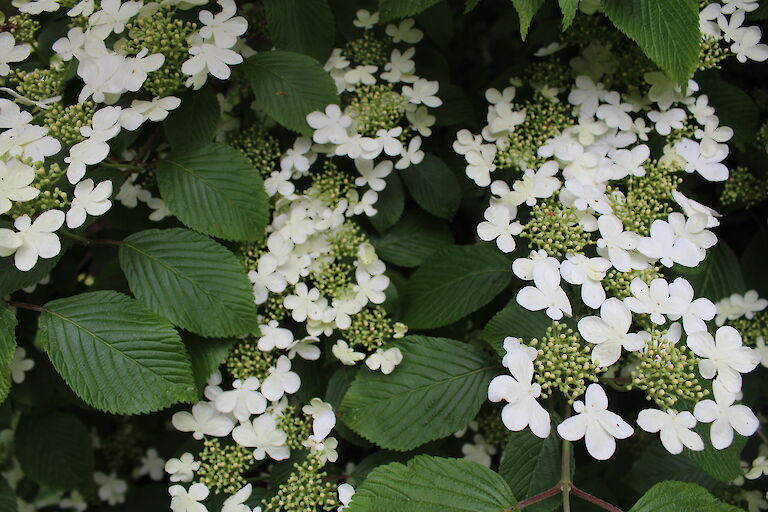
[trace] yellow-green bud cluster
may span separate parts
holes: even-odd
[[[636,388],[646,391],[648,400],[652,400],[662,409],[673,407],[680,398],[697,402],[707,395],[708,391],[702,387],[697,378],[695,372],[698,362],[696,356],[682,344],[682,348],[666,339],[666,331],[654,330],[651,334],[651,339],[647,344],[646,349],[638,355],[639,361],[636,368],[632,372],[632,382],[629,387]]]
[[[350,176],[341,171],[334,163],[328,160],[324,162],[322,172],[314,174],[312,174],[312,182],[310,187],[306,192],[307,195],[318,198],[327,205],[333,208],[337,207],[340,201],[345,198],[350,191],[354,189],[354,183]]]
[[[266,247],[264,242],[259,243],[245,243],[239,246],[239,254],[247,270],[257,270],[260,257],[266,252]]]
[[[127,55],[136,55],[145,48],[152,54],[161,53],[165,57],[163,66],[149,75],[142,88],[157,96],[167,96],[184,89],[187,76],[181,72],[182,63],[190,58],[188,51],[190,47],[189,37],[196,32],[198,27],[196,23],[181,20],[173,17],[174,8],[161,7],[154,15],[136,19],[127,25],[129,40],[125,42],[124,50]]]
[[[64,209],[69,203],[68,194],[55,185],[59,179],[65,172],[58,163],[53,163],[47,168],[40,162],[34,162],[30,159],[25,159],[23,162],[35,168],[35,179],[31,185],[41,191],[39,195],[32,199],[27,201],[14,203],[9,213],[11,217],[15,218],[24,215],[32,217],[39,213],[52,209]]]
[[[304,449],[303,443],[312,433],[312,421],[311,417],[298,412],[295,406],[289,405],[283,410],[282,415],[277,418],[277,427],[287,435],[287,446],[293,450]]]
[[[372,351],[382,346],[392,339],[395,333],[390,319],[383,307],[378,305],[369,308],[365,308],[351,317],[352,319],[350,327],[344,333],[346,338],[352,346],[359,346]]]
[[[90,100],[80,104],[74,104],[66,107],[60,103],[55,104],[45,111],[44,122],[49,131],[48,134],[60,141],[63,146],[73,145],[85,139],[80,132],[80,127],[89,126],[96,109],[96,104]]]
[[[272,172],[276,170],[281,156],[281,152],[278,140],[257,126],[253,126],[243,131],[238,133],[231,138],[230,145],[238,149],[247,156],[253,165],[260,173],[265,178],[269,177]]]
[[[669,135],[666,136],[666,144],[673,145],[678,142],[683,138],[694,139],[694,135],[699,126],[692,117],[687,117],[682,123],[684,128],[678,129],[672,129]]]
[[[393,89],[393,85],[388,83],[365,85],[357,88],[350,99],[349,107],[346,111],[354,120],[357,132],[366,136],[375,136],[378,130],[383,129],[388,130],[398,126],[403,117],[405,101],[404,97]]]
[[[343,55],[347,57],[355,64],[370,65],[381,67],[385,65],[389,60],[389,54],[390,44],[386,41],[374,36],[369,30],[363,36],[348,43],[343,50]]]
[[[758,131],[756,136],[755,143],[760,151],[764,153],[768,154],[768,121],[762,125]]]
[[[196,481],[204,484],[213,492],[217,494],[234,494],[247,483],[243,475],[254,463],[253,453],[250,449],[236,444],[225,445],[218,439],[205,439],[203,449],[199,455],[200,468],[196,473]]]
[[[727,206],[736,204],[740,204],[749,209],[768,199],[768,181],[763,177],[758,177],[751,173],[749,169],[742,166],[738,166],[731,170],[729,178],[725,183],[720,198],[722,204]]]
[[[63,90],[64,84],[63,75],[61,71],[53,69],[44,69],[40,68],[32,71],[26,71],[18,69],[12,70],[8,77],[9,81],[15,88],[17,92],[21,95],[36,101],[40,101],[61,95]]]
[[[494,446],[504,446],[509,436],[510,432],[499,419],[499,413],[498,408],[489,408],[481,410],[476,420],[477,422],[478,431],[488,443]]]
[[[682,181],[675,169],[660,165],[654,160],[645,165],[645,176],[630,176],[625,180],[626,192],[623,198],[617,194],[613,194],[614,187],[608,187],[608,195],[614,214],[622,223],[625,229],[636,233],[642,236],[649,236],[652,223],[658,219],[665,219],[674,210],[671,206],[672,195]]]
[[[336,486],[330,482],[325,481],[326,473],[322,470],[323,466],[316,456],[310,455],[305,462],[294,464],[292,473],[286,482],[280,485],[275,496],[262,506],[263,510],[273,512],[296,512],[331,511],[336,509],[339,505]]]
[[[355,258],[359,249],[361,244],[368,242],[367,238],[358,225],[352,222],[346,222],[341,226],[329,235],[329,241],[332,247],[330,253],[335,259],[348,258]]]
[[[586,391],[587,381],[598,382],[597,374],[604,371],[593,363],[590,356],[591,348],[583,344],[580,336],[565,324],[555,321],[547,330],[546,335],[540,340],[536,338],[527,343],[538,351],[534,364],[536,382],[541,386],[543,398],[549,397],[554,389],[559,389],[571,403]]]
[[[584,227],[578,222],[578,218],[572,208],[563,205],[556,199],[550,198],[535,205],[531,211],[531,217],[519,236],[529,239],[531,244],[537,248],[545,250],[549,255],[559,257],[569,253],[583,254],[583,249],[587,246],[594,243],[589,233],[585,232]]]
[[[709,69],[720,69],[722,61],[732,54],[728,48],[722,44],[722,38],[703,37],[701,41],[699,49],[699,61],[697,70],[701,71]]]
[[[768,311],[763,310],[755,313],[752,319],[742,318],[734,320],[729,320],[727,323],[739,331],[745,345],[755,346],[759,337],[762,337],[764,341],[768,341]]]
[[[527,80],[533,87],[554,87],[562,91],[570,87],[572,83],[572,77],[569,69],[564,66],[555,58],[547,58],[549,59],[535,62],[528,67],[527,72]]]
[[[262,304],[258,306],[259,310],[259,313],[263,315],[267,321],[274,320],[280,322],[284,319],[287,314],[287,310],[284,306],[284,298],[290,294],[290,290],[286,290],[280,293],[270,292],[266,301]]]
[[[4,25],[0,29],[9,31],[13,36],[17,44],[24,43],[35,45],[37,33],[41,27],[41,23],[35,19],[28,13],[20,13],[20,14],[9,17]]]
[[[354,266],[350,263],[342,261],[333,261],[323,264],[318,272],[312,275],[315,287],[320,291],[323,296],[330,299],[337,298],[340,293],[349,288],[352,283],[350,277],[354,270]]]
[[[252,376],[257,378],[262,382],[269,374],[269,369],[275,365],[277,360],[277,356],[270,352],[261,351],[258,347],[258,340],[252,337],[249,337],[237,342],[230,352],[226,360],[226,365],[228,373],[236,379],[244,380]]]
[[[508,137],[507,146],[502,150],[497,151],[495,162],[499,168],[536,168],[546,161],[537,154],[537,149],[543,145],[546,140],[558,134],[563,130],[573,124],[573,119],[570,113],[570,106],[559,102],[553,102],[546,98],[539,97],[534,101],[526,101],[519,107],[514,108],[525,110],[525,119]]]
[[[612,269],[606,274],[606,278],[602,282],[603,286],[608,294],[621,300],[628,297],[633,296],[629,286],[635,278],[639,278],[648,285],[655,279],[664,277],[660,271],[660,267],[656,266],[641,270],[631,270],[627,272],[622,272]]]

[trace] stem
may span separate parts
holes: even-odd
[[[586,492],[581,490],[574,486],[571,486],[571,491],[575,495],[581,498],[602,508],[611,512],[623,512],[622,510],[615,506],[609,503]]]
[[[503,512],[511,511],[517,509],[522,509],[529,505],[530,505],[556,495],[561,491],[561,484],[559,481],[555,486],[548,490],[542,492],[538,494],[519,502],[517,505]]]
[[[562,464],[561,483],[563,506],[563,512],[570,512],[570,492],[572,485],[571,486],[570,469],[570,442],[564,439],[563,438],[562,451]],[[567,402],[564,413],[564,420],[570,417],[571,413],[571,405]]]
[[[39,312],[43,312],[44,308],[43,307],[31,304],[11,301],[8,301],[8,305],[9,305],[18,309],[24,309]]]
[[[85,237],[63,228],[59,233],[66,237],[85,245],[89,245],[92,241]]]

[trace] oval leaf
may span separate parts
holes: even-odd
[[[389,232],[380,238],[376,245],[376,252],[382,260],[404,267],[415,267],[419,265],[441,247],[453,245],[453,239],[447,224],[429,215],[417,210],[409,210],[403,217]]]
[[[421,207],[434,215],[448,220],[452,219],[458,208],[461,201],[461,193],[457,178],[442,160],[430,154],[426,154],[424,159],[420,164],[412,166],[402,172],[403,177],[408,190]]]
[[[311,56],[321,62],[325,61],[330,54],[333,47],[334,33],[334,17],[327,0],[264,0],[263,2],[268,28],[276,48],[300,53]]]
[[[690,483],[668,481],[654,485],[628,512],[737,512],[743,509],[720,502],[707,491],[698,485]]]
[[[181,96],[181,103],[178,108],[170,112],[163,124],[164,133],[174,150],[191,149],[206,145],[214,140],[221,113],[221,109],[216,93],[211,85],[207,85],[197,91],[189,91]]]

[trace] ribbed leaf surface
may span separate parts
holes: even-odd
[[[743,510],[719,501],[703,488],[695,484],[670,481],[666,481],[653,486],[628,512],[737,512]]]
[[[11,376],[10,365],[16,350],[16,345],[15,329],[17,325],[17,321],[13,312],[0,304],[0,404],[5,400],[11,387]]]
[[[251,287],[242,264],[228,249],[205,236],[186,229],[169,229],[165,230],[147,230],[129,236],[120,247],[120,262],[133,294],[151,309],[180,327],[206,337],[221,337],[251,333],[257,326],[256,311]]]
[[[270,34],[277,49],[292,51],[308,55],[324,63],[333,48],[334,32],[334,16],[327,0],[264,0],[263,5]]]
[[[363,368],[352,383],[341,404],[341,412],[344,422],[358,434],[384,448],[403,451],[451,434],[465,427],[473,419],[486,397],[487,387],[494,374],[492,365],[485,354],[472,346],[449,339],[420,336],[408,336],[397,344],[403,355],[403,362],[389,376]]]
[[[499,469],[500,474],[511,488],[516,497],[520,499],[526,499],[553,487],[561,478],[560,439],[553,430],[547,439],[542,439],[533,434],[528,428],[522,431],[509,433]],[[535,512],[541,512],[555,510],[559,505],[558,499],[544,501],[530,505],[529,510]]]
[[[173,326],[130,297],[111,291],[99,291],[57,300],[47,303],[40,318],[40,335],[42,343],[57,370],[78,396],[95,408],[116,414],[140,414],[162,409],[176,403],[194,400],[196,396],[190,360],[185,348]]]
[[[497,350],[502,357],[505,353],[503,346],[504,338],[509,337],[521,338],[529,341],[535,338],[540,338],[546,334],[546,330],[552,325],[552,320],[542,311],[533,312],[525,309],[512,299],[505,308],[495,314],[482,331],[481,337]]]

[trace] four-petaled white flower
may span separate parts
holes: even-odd
[[[202,440],[203,436],[226,437],[232,430],[235,423],[230,417],[217,411],[213,404],[206,402],[199,402],[193,406],[191,412],[181,411],[174,414],[172,418],[172,425],[178,430],[184,432],[192,432],[195,439]]]
[[[533,278],[534,286],[528,286],[520,290],[516,297],[518,304],[531,311],[546,310],[547,315],[554,320],[560,320],[564,314],[570,316],[572,312],[568,297],[560,285],[561,277],[559,267],[552,265],[536,265],[533,270]]]
[[[278,359],[275,366],[269,368],[269,374],[264,380],[261,387],[261,393],[269,400],[274,402],[281,399],[284,394],[293,394],[300,388],[301,380],[298,374],[291,371],[291,361],[287,356],[281,355]]]
[[[318,144],[340,144],[346,141],[349,137],[347,133],[347,129],[352,123],[352,118],[344,114],[341,110],[338,105],[332,104],[326,107],[324,113],[318,111],[308,114],[306,119],[308,124],[314,129],[313,136],[313,140]]]
[[[255,377],[248,377],[245,381],[235,380],[232,385],[233,389],[228,391],[224,391],[215,398],[214,403],[217,410],[223,413],[231,413],[240,421],[245,421],[249,419],[251,415],[261,414],[266,410],[267,404],[265,397],[259,392],[260,380]]]
[[[196,483],[191,485],[188,490],[180,485],[174,485],[169,488],[169,493],[172,497],[170,507],[173,512],[207,512],[208,510],[205,505],[201,502],[207,498],[210,492],[207,486],[202,483]]]
[[[615,215],[602,215],[597,219],[598,227],[601,237],[597,242],[598,252],[600,255],[610,260],[611,264],[620,272],[627,272],[634,268],[639,270],[646,266],[643,262],[639,261],[634,251],[637,247],[641,239],[639,235],[630,231],[625,231],[621,222]]]
[[[170,476],[170,482],[188,482],[192,481],[194,474],[200,467],[200,463],[194,460],[194,456],[190,453],[183,453],[178,459],[174,458],[169,459],[165,464],[165,470]]]
[[[251,508],[247,505],[245,503],[250,497],[252,493],[252,484],[249,483],[232,495],[226,499],[222,505],[222,509],[221,512],[252,512]]]
[[[736,395],[728,392],[720,387],[716,386],[713,388],[715,401],[709,399],[698,402],[694,408],[694,415],[698,421],[705,423],[712,423],[710,430],[710,439],[713,447],[719,450],[725,449],[733,443],[734,430],[740,434],[747,437],[753,435],[759,427],[759,421],[751,409],[744,405],[738,404],[734,405]]]
[[[650,237],[642,237],[637,246],[637,250],[652,260],[659,260],[665,267],[672,267],[675,263],[688,267],[695,267],[703,258],[697,246],[687,238],[677,236],[671,224],[658,218],[651,224]]]
[[[97,471],[93,476],[94,481],[98,487],[97,493],[100,500],[112,506],[120,504],[125,502],[125,497],[127,490],[127,483],[123,480],[119,478],[113,473],[108,475]]]
[[[410,103],[419,105],[419,103],[431,108],[435,108],[442,105],[442,100],[436,96],[440,84],[436,81],[430,81],[419,77],[412,85],[407,85],[402,88],[402,93],[404,97],[408,99]]]
[[[620,358],[622,346],[627,351],[637,351],[644,347],[645,343],[641,335],[629,332],[632,321],[632,316],[628,307],[618,299],[613,297],[604,301],[600,309],[600,317],[591,316],[581,319],[578,324],[579,331],[585,341],[596,345],[592,352],[592,360],[602,367],[610,366]]]
[[[390,374],[399,363],[402,362],[403,357],[399,348],[395,347],[385,350],[379,349],[374,353],[368,356],[366,360],[366,365],[372,370],[378,370],[380,369],[383,374]]]
[[[260,325],[259,328],[262,336],[258,339],[258,348],[263,351],[270,351],[275,348],[282,349],[287,349],[294,341],[292,332],[288,329],[278,327],[279,323],[275,320],[271,320],[265,325]]]
[[[63,225],[65,218],[65,214],[59,210],[49,210],[39,215],[34,222],[26,215],[15,218],[14,225],[17,231],[14,235],[19,242],[16,246],[14,259],[16,267],[20,270],[27,271],[33,268],[39,258],[50,259],[58,255],[61,249],[61,243],[55,232]],[[0,233],[0,250],[4,244],[2,240],[2,233]]]
[[[26,372],[30,371],[35,365],[35,361],[31,359],[26,358],[26,350],[22,347],[17,347],[10,365],[11,376],[14,383],[19,384],[24,382]]]
[[[529,426],[536,436],[546,439],[549,435],[551,427],[549,413],[535,400],[541,395],[541,386],[537,383],[532,383],[534,368],[531,360],[524,356],[515,358],[507,365],[511,375],[503,375],[495,377],[489,385],[488,396],[490,401],[497,402],[504,400],[509,403],[501,410],[502,421],[507,428],[512,431],[520,431]]]
[[[267,455],[275,460],[285,460],[290,454],[290,448],[286,445],[287,437],[286,433],[278,428],[276,418],[270,414],[263,414],[249,422],[245,422],[235,428],[232,433],[232,437],[238,444],[247,448],[254,448],[254,457],[258,460],[263,460]]]
[[[569,418],[558,425],[557,430],[562,438],[573,442],[585,438],[586,447],[591,456],[599,460],[607,460],[615,453],[616,444],[615,439],[625,439],[632,435],[635,430],[617,414],[607,410],[608,402],[605,392],[599,384],[592,383],[587,389],[585,398],[586,403],[578,400],[574,403],[573,408],[577,415]]]
[[[761,357],[757,351],[742,345],[742,338],[737,330],[729,326],[722,326],[717,330],[714,338],[708,331],[695,332],[687,337],[687,343],[690,349],[697,355],[702,358],[699,363],[699,370],[702,376],[707,379],[714,379],[715,389],[719,386],[729,393],[737,393],[741,391],[742,381],[741,373],[751,372],[760,363]]]
[[[669,409],[665,412],[657,409],[645,409],[638,414],[637,423],[645,432],[653,433],[660,432],[660,439],[665,449],[673,454],[680,454],[684,447],[694,451],[700,451],[704,449],[704,444],[699,434],[691,430],[696,426],[696,419],[689,411],[683,411],[679,413]]]
[[[514,220],[516,213],[516,206],[491,206],[484,211],[485,221],[480,223],[477,227],[478,236],[485,241],[490,241],[495,240],[498,248],[505,253],[509,253],[513,251],[516,245],[514,237],[522,232],[523,227],[520,223]]]
[[[156,449],[150,447],[141,458],[140,465],[133,473],[133,477],[136,478],[146,475],[153,481],[159,481],[163,479],[164,473],[165,461],[159,455]]]
[[[596,309],[602,305],[606,298],[606,294],[601,282],[605,277],[607,272],[611,267],[610,261],[601,257],[589,258],[580,254],[567,253],[567,260],[562,262],[560,270],[563,278],[570,284],[581,285],[581,297],[585,304],[591,308]]]
[[[385,179],[391,172],[393,168],[393,161],[386,160],[382,161],[374,166],[374,161],[369,159],[359,158],[354,160],[355,166],[360,174],[355,180],[356,185],[362,187],[368,185],[373,191],[383,191],[386,185]]]
[[[94,183],[92,179],[86,179],[77,184],[74,191],[75,196],[71,203],[70,208],[66,215],[66,223],[69,228],[76,228],[82,225],[85,221],[87,215],[98,216],[105,214],[111,208],[112,204],[109,198],[112,194],[112,182],[108,180],[100,183],[94,187]]]
[[[630,285],[630,290],[633,295],[624,299],[624,302],[632,312],[642,314],[649,314],[651,321],[660,325],[665,322],[664,315],[678,315],[682,314],[683,302],[679,297],[671,296],[669,285],[665,279],[661,278],[653,279],[649,287],[641,278],[634,278]]]
[[[17,45],[13,35],[8,31],[4,31],[0,33],[0,76],[3,77],[10,73],[10,68],[9,63],[20,62],[25,60],[30,55],[32,47],[28,44],[21,44]]]
[[[340,339],[336,341],[332,348],[332,353],[342,364],[352,366],[357,362],[365,358],[365,354],[360,352],[356,352],[352,347],[348,345],[346,341]]]
[[[12,205],[12,201],[28,201],[38,196],[41,190],[29,185],[35,180],[35,170],[30,166],[26,165],[16,159],[12,159],[8,161],[0,161],[0,214],[5,213],[11,209]]]

